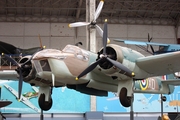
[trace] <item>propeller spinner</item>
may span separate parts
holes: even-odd
[[[107,28],[108,30],[107,25],[107,20],[106,18],[104,25],[103,40],[102,38],[103,42],[103,52],[104,53],[100,54],[100,58],[95,62],[88,67],[77,77],[76,76],[76,80],[77,80],[81,77],[92,71],[96,66],[100,64],[100,62],[105,61],[107,61],[114,65],[116,67],[120,69],[123,74],[124,72],[124,75],[126,75],[130,77],[134,77],[135,76],[134,72],[133,72],[119,62],[116,61],[112,59],[108,56],[106,51],[107,39]]]

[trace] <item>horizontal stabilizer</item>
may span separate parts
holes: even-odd
[[[163,85],[164,84],[172,85],[176,86],[180,85],[180,79],[167,79],[169,80],[165,80],[161,81]]]

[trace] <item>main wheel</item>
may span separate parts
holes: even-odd
[[[45,101],[45,94],[43,94],[45,93],[41,94],[38,101],[39,105],[40,108],[45,111],[49,110],[52,106],[52,99],[51,97],[49,101]]]
[[[127,94],[127,89],[126,88],[122,88],[119,94],[119,99],[121,104],[125,107],[130,107],[131,105],[131,98],[133,97],[128,97]]]

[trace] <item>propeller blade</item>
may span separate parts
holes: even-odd
[[[2,54],[8,61],[14,64],[19,67],[21,66],[14,60],[14,59],[9,56],[5,54]]]
[[[106,18],[104,25],[103,39],[103,48],[104,46],[103,52],[104,56],[106,54],[106,50],[107,40],[107,28],[108,30],[107,25],[107,20]]]
[[[40,35],[40,33],[38,36],[40,44],[40,48],[43,49],[42,41]]]
[[[155,50],[154,52],[154,49],[152,45],[149,45],[151,49],[153,54],[154,54]],[[148,42],[151,42],[152,38],[151,36],[151,39],[148,32]]]
[[[100,36],[103,37],[103,30],[97,25],[95,25],[97,31]],[[108,37],[107,39],[107,43],[110,43],[110,39]]]
[[[99,16],[103,7],[104,1],[105,0],[101,0],[96,10],[94,17],[94,21],[96,21],[96,20]]]
[[[97,25],[95,25],[97,31],[100,36],[103,37],[103,30]]]
[[[150,45],[153,55],[154,53],[155,52],[153,47],[151,46],[153,45]]]
[[[71,23],[70,22],[69,27],[78,27],[90,25],[90,22],[76,22],[75,23]]]
[[[88,67],[80,74],[78,75],[80,76],[76,77],[76,81],[77,80],[83,76],[90,72],[100,63],[102,59],[100,59],[98,60],[92,64]]]
[[[106,59],[110,62],[115,66],[121,70],[123,74],[124,74],[130,77],[134,77],[134,73],[126,67],[120,63],[111,59],[107,57]]]
[[[148,32],[148,42],[150,42],[149,39],[150,37]]]
[[[20,100],[22,89],[23,81],[22,70],[20,68],[19,73],[20,71],[19,76],[20,74],[19,79],[18,92],[18,99]]]

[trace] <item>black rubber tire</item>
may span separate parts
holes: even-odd
[[[119,95],[119,100],[122,105],[122,106],[126,107],[130,107],[131,105],[131,98],[133,97],[128,97],[127,94],[127,89],[123,87],[120,92]]]
[[[41,94],[38,101],[39,105],[39,107],[42,109],[40,110],[47,111],[50,109],[51,109],[53,101],[52,102],[52,98],[50,98],[50,101],[46,102],[45,99],[45,94],[43,94],[45,93]]]

